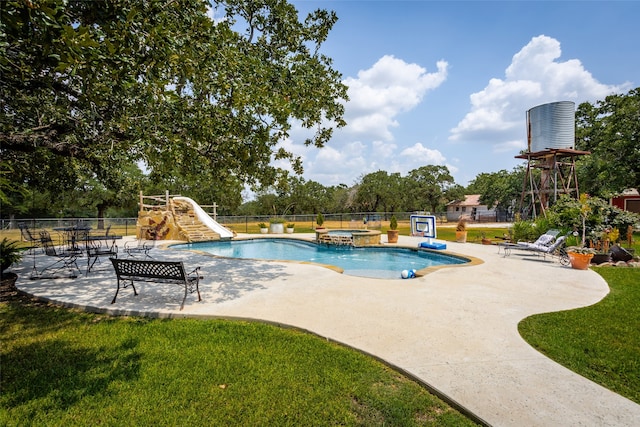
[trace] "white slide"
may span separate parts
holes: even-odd
[[[209,228],[220,235],[221,239],[232,238],[234,233],[214,220],[193,200],[187,197],[179,197],[174,197],[174,200],[178,200],[187,202],[191,204],[193,208],[195,214],[202,223]]]

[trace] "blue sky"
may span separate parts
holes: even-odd
[[[345,105],[348,126],[336,132],[334,138],[322,149],[303,147],[304,133],[296,130],[283,145],[304,158],[305,180],[313,180],[327,186],[340,184],[353,185],[360,176],[376,171],[399,172],[404,176],[411,170],[428,164],[447,165],[458,184],[465,185],[479,173],[509,170],[522,162],[513,158],[526,146],[525,111],[538,105],[554,101],[594,102],[611,93],[624,93],[640,84],[640,26],[636,23],[640,12],[640,1],[392,1],[298,0],[292,2],[302,15],[319,8],[335,10],[339,18],[322,50],[334,63],[349,88],[350,101]]]

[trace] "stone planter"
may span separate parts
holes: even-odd
[[[261,235],[262,234],[267,234],[269,232],[269,228],[260,228]]]
[[[570,252],[568,253],[572,269],[587,270],[590,264],[591,259],[593,258],[594,254],[584,254],[580,253]]]
[[[269,232],[272,234],[280,234],[284,233],[284,224],[280,223],[270,223]]]
[[[293,234],[294,232],[294,228],[287,228],[286,230],[288,234]]]

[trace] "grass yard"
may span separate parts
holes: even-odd
[[[34,302],[23,296],[15,296],[0,302],[1,367],[0,426],[46,425],[53,426],[116,425],[333,426],[337,425],[452,426],[475,425],[470,420],[417,384],[368,356],[309,334],[264,324],[216,320],[123,318],[85,313]]]
[[[519,330],[525,340],[541,352],[557,362],[607,388],[640,404],[640,334],[638,330],[640,323],[640,268],[608,267],[593,267],[609,284],[611,291],[602,301],[592,306],[574,310],[530,316],[519,324]]]

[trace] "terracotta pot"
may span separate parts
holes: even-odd
[[[588,269],[590,262],[594,255],[595,254],[584,254],[578,253],[570,252],[568,253],[571,265],[573,269],[586,270]]]
[[[490,245],[492,244],[492,240],[487,238],[483,238],[482,240],[482,244],[485,245]]]
[[[397,243],[398,239],[399,231],[397,230],[387,230],[388,242],[389,243]]]
[[[456,242],[463,243],[465,243],[467,239],[467,231],[456,231]]]

